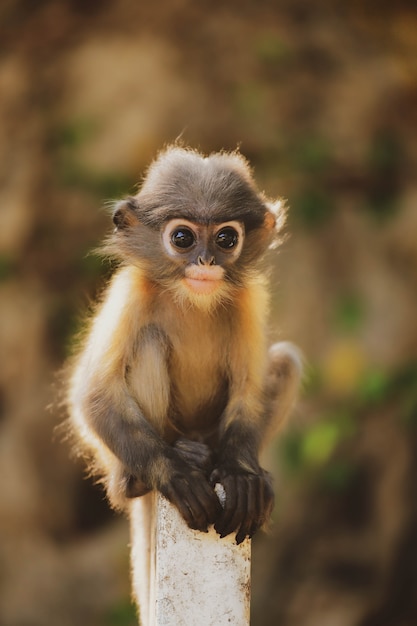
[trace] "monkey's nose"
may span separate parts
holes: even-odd
[[[202,266],[206,265],[210,266],[215,265],[215,260],[214,256],[209,257],[205,258],[202,256],[198,256],[198,257],[197,261],[198,265]]]

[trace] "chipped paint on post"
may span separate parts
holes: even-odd
[[[221,539],[212,527],[207,534],[189,529],[174,506],[157,493],[151,492],[145,496],[133,499],[131,505],[131,527],[132,539],[131,552],[133,579],[133,592],[140,605],[141,626],[248,626],[250,617],[250,570],[251,542],[247,539],[240,545],[236,544],[234,534]],[[221,503],[225,499],[219,484],[216,489]]]
[[[155,549],[153,566],[154,572],[151,587],[150,626],[234,626],[249,626],[250,592],[250,540],[245,540],[240,546],[236,545],[234,534],[222,539],[212,528],[206,533],[190,530],[174,507],[160,495],[156,497],[156,512]]]

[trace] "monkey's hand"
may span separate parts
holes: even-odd
[[[165,454],[155,465],[160,470],[154,473],[154,480],[144,479],[139,476],[128,474],[125,478],[125,493],[127,498],[139,497],[149,492],[154,488],[160,491],[169,501],[175,505],[190,528],[207,532],[208,526],[212,524],[218,519],[222,509],[217,496],[209,481],[209,477],[213,468],[212,453],[208,445],[183,438],[179,438],[172,447],[167,447]]]
[[[206,476],[208,480],[214,467],[213,456],[212,450],[205,444],[201,442],[191,440],[184,437],[179,437],[174,444],[175,450],[179,453],[180,457],[190,465],[202,471]]]
[[[222,538],[236,531],[236,543],[239,544],[247,537],[251,538],[259,528],[263,526],[269,519],[274,505],[274,495],[272,485],[272,478],[269,473],[258,466],[258,470],[254,472],[245,470],[237,463],[230,462],[218,466],[211,474],[210,481],[212,485],[219,483],[224,487],[226,497],[223,511],[215,524],[215,530]]]
[[[213,454],[210,448],[205,444],[197,441],[193,441],[184,437],[180,437],[175,442],[173,446],[183,460],[192,467],[204,473],[208,480],[213,469]],[[125,478],[125,494],[127,498],[133,498],[143,496],[152,489],[144,483],[139,477],[133,475],[127,474]]]
[[[169,501],[175,505],[190,528],[204,532],[208,532],[208,526],[212,524],[218,519],[222,509],[215,491],[208,481],[207,461],[198,457],[198,451],[207,452],[207,446],[193,442],[187,442],[192,446],[185,446],[181,444],[181,451],[174,448],[168,461],[167,470],[161,478],[157,488]]]

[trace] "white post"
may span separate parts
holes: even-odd
[[[250,539],[237,546],[234,535],[221,539],[212,527],[205,533],[189,529],[175,507],[158,494],[149,494],[146,498],[153,500],[153,521],[139,528],[137,524],[144,521],[140,510],[142,497],[133,501],[131,521],[132,525],[132,563],[134,575],[134,591],[140,602],[142,626],[248,626],[250,605]],[[144,529],[150,541],[149,551],[140,535]],[[142,580],[147,568],[148,580]]]

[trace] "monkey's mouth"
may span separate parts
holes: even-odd
[[[218,289],[222,281],[218,280],[208,279],[200,279],[186,278],[184,281],[188,288],[192,290],[195,294],[208,295],[212,293]]]
[[[220,266],[216,266],[204,268],[200,267],[192,266],[186,269],[184,281],[187,287],[194,293],[204,295],[209,295],[215,292],[221,285],[223,281],[224,271]]]

